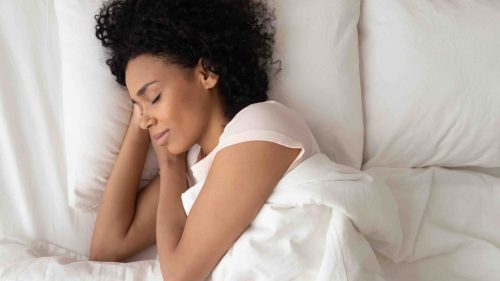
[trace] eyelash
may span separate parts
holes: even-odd
[[[161,92],[152,102],[152,104],[155,104],[159,99],[161,95]],[[141,115],[142,117],[142,112],[140,113]]]
[[[157,102],[159,99],[161,95],[160,93],[152,102],[153,104]]]

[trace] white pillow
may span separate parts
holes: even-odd
[[[466,166],[500,167],[500,6],[498,1],[473,0],[469,1],[389,0],[364,0],[359,24],[360,40],[361,74],[364,102],[365,124],[365,148],[362,169],[378,166],[397,167],[421,167],[430,165],[455,167]]]
[[[318,142],[322,152],[338,163],[358,168],[361,164],[363,141],[363,132],[357,34],[357,24],[359,17],[360,0],[309,0],[269,0],[270,8],[276,7],[277,20],[273,23],[277,28],[275,58],[282,61],[282,71],[271,81],[269,97],[281,102],[299,112],[307,121]],[[93,17],[103,0],[83,1],[56,0],[56,9],[60,28],[66,139],[69,180],[69,203],[74,208],[89,210],[96,209],[99,203],[125,134],[132,107],[126,89],[117,84],[104,62],[104,50],[94,35],[95,21]],[[158,170],[154,156],[154,150],[150,147],[147,163],[141,178],[142,185],[154,177]]]
[[[360,10],[360,0],[270,0],[270,7],[276,7],[276,24],[277,28],[275,57],[282,60],[282,70],[271,82],[269,96],[295,110],[303,116],[317,140],[321,151],[334,162],[356,168],[361,168],[363,145],[363,119],[359,70],[358,40],[357,27]]]
[[[56,0],[55,5],[58,22],[61,51],[62,86],[66,155],[68,179],[68,195],[69,205],[73,208],[88,211],[97,209],[118,154],[127,129],[132,110],[132,105],[126,89],[117,83],[105,63],[104,49],[94,34],[95,21],[94,17],[103,0],[85,1],[78,1]],[[143,187],[157,175],[158,169],[152,144],[150,146],[145,165],[138,188]]]

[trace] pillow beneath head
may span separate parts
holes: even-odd
[[[360,10],[360,0],[270,0],[270,6],[276,8],[276,32],[275,59],[281,61],[282,70],[271,81],[269,97],[282,103],[295,110],[303,116],[315,136],[321,151],[334,162],[356,168],[361,168],[363,144],[363,119],[359,70],[358,39],[357,27]]]
[[[274,58],[281,61],[282,72],[270,80],[269,98],[279,101],[300,113],[308,123],[317,140],[322,152],[329,156],[335,162],[357,168],[361,166],[363,139],[363,132],[357,34],[360,0],[268,0],[270,8],[275,8],[276,41]],[[103,0],[77,1],[56,0],[56,8],[60,29],[66,140],[69,183],[69,203],[74,208],[89,210],[97,208],[124,138],[132,110],[132,105],[126,90],[117,83],[105,63],[105,52],[94,34],[94,17]],[[143,186],[159,172],[151,145],[141,180]]]
[[[379,166],[394,167],[421,167],[433,165],[454,167],[467,166],[500,167],[500,6],[498,1],[485,1],[375,0],[363,0],[359,27],[360,35],[360,52],[365,121],[365,146],[363,158],[363,169]]]
[[[66,155],[68,179],[68,197],[69,205],[73,208],[88,211],[97,209],[123,141],[132,112],[132,105],[127,90],[116,82],[105,62],[105,51],[95,36],[95,21],[94,17],[103,1],[76,1],[56,0],[55,5],[59,28],[61,56],[62,85]],[[159,171],[156,160],[153,147],[150,145],[145,164],[138,188],[142,188],[154,178]]]

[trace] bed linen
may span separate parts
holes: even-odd
[[[100,42],[95,35],[95,28],[96,22],[94,18],[103,1],[99,0],[53,0],[58,29],[61,66],[61,90],[64,126],[64,133],[68,179],[68,198],[70,206],[78,211],[96,212],[98,207],[127,130],[132,111],[132,105],[127,89],[116,82],[105,62],[106,58],[105,51]],[[136,189],[140,190],[156,177],[159,171],[153,148],[150,144],[143,169]],[[94,147],[90,151],[87,147]]]
[[[409,281],[432,280],[448,281],[463,280],[491,281],[499,280],[500,272],[500,178],[487,173],[455,168],[430,167],[424,168],[397,168],[375,167],[364,171],[373,177],[376,182],[383,182],[389,188],[397,203],[403,237],[400,250],[392,255],[376,254],[388,280],[400,280]]]
[[[365,236],[373,241],[373,245],[389,252],[399,248],[401,237],[396,205],[386,185],[373,186],[373,180],[369,175],[353,168],[335,163],[322,153],[318,153],[305,160],[289,173],[280,181],[267,201],[250,226],[236,241],[223,257],[207,280],[377,280],[384,280],[378,262],[372,249]],[[44,280],[48,276],[62,280],[73,277],[78,263],[89,274],[77,276],[81,280],[91,280],[97,278],[112,278],[114,274],[127,274],[128,271],[136,269],[138,278],[143,278],[142,274],[146,268],[151,268],[145,271],[157,276],[158,262],[154,260],[143,261],[144,266],[137,269],[137,261],[129,266],[121,264],[116,266],[119,270],[113,270],[113,265],[102,271],[103,263],[84,262],[81,255],[67,253],[65,257],[41,258],[32,259],[33,253],[42,252],[55,248],[46,244],[34,243],[32,248],[24,248],[22,252],[27,253],[13,262],[0,260],[0,264],[4,267],[3,275],[14,280]],[[0,257],[13,255],[24,247],[15,239],[0,240]],[[199,192],[202,182],[192,188],[192,192]],[[71,259],[75,262],[67,264]]]
[[[91,262],[83,255],[42,240],[32,240],[20,238],[5,238],[0,240],[0,280],[13,281],[23,281],[48,280],[53,281],[76,280],[85,280],[114,281],[118,280],[129,281],[142,281],[147,280],[158,281],[162,280],[159,262],[153,259],[149,260],[136,261],[127,263],[103,262]]]
[[[78,212],[69,207],[68,202],[60,74],[56,26],[51,1],[16,0],[12,1],[0,1],[0,160],[0,280],[161,280],[155,245],[122,263],[88,262],[87,257],[96,214]],[[494,168],[491,174],[497,173],[498,177],[490,177],[484,173],[457,168],[451,169],[429,167],[416,169],[373,168],[366,171],[373,179],[383,181],[388,187],[397,205],[402,237],[400,249],[382,247],[367,235],[367,240],[374,251],[387,280],[419,281],[424,280],[498,280],[499,272],[500,225],[499,168]]]
[[[360,11],[360,0],[267,0],[270,9],[275,11],[276,20],[272,22],[276,28],[274,58],[276,68],[281,67],[281,72],[270,78],[269,98],[284,104],[302,115],[315,135],[322,152],[338,163],[358,168],[361,167],[363,144],[363,120],[359,71],[357,23]],[[95,21],[94,17],[104,0],[54,0],[55,12],[58,20],[60,43],[65,142],[67,148],[66,155],[69,203],[73,209],[96,212],[125,133],[132,108],[132,104],[125,88],[118,85],[105,62],[105,50],[94,35]],[[138,188],[144,187],[157,173],[158,169],[152,146],[150,146]],[[330,110],[332,104],[338,104],[337,110]],[[89,146],[95,147],[92,151],[87,151]]]
[[[333,162],[324,154],[318,153],[305,160],[281,179],[250,226],[237,240],[223,257],[208,280],[348,280],[382,280],[382,274],[372,249],[364,237],[370,238],[376,246],[387,250],[399,248],[401,236],[395,203],[386,185],[373,186],[371,177],[356,169]],[[184,207],[189,210],[193,203],[191,199],[196,197],[203,185],[203,181],[193,186],[183,198]]]
[[[0,1],[0,235],[0,239],[8,237],[31,240],[40,240],[83,255],[88,255],[91,237],[96,218],[96,213],[86,213],[69,208],[65,140],[63,131],[63,121],[60,62],[57,24],[52,1],[15,0],[17,1]],[[128,260],[132,261],[156,257],[156,248],[152,246]]]
[[[434,166],[461,167],[465,166],[500,167],[500,1],[468,0],[433,1],[429,0],[363,0],[359,24],[360,70],[363,92],[363,105],[365,138],[362,169],[374,167],[419,167]]]
[[[86,253],[89,246],[90,236],[95,218],[94,214],[85,214],[68,209],[65,157],[61,95],[57,24],[51,1],[15,0],[17,1],[0,1],[0,231],[0,239],[9,236],[42,239],[80,253]]]
[[[385,199],[390,203],[392,199],[398,207],[391,213],[397,217],[397,223],[381,229],[392,229],[396,234],[392,240],[383,235],[385,242],[381,243],[372,232],[361,230],[374,252],[382,272],[382,278],[393,281],[400,280],[410,281],[431,280],[449,281],[456,280],[478,280],[483,281],[496,280],[500,273],[500,222],[500,178],[474,171],[435,167],[421,168],[378,168],[365,169],[364,173],[372,178],[373,187],[385,189],[390,192]],[[0,240],[0,280],[96,280],[115,280],[119,279],[130,280],[160,280],[159,262],[153,257],[127,263],[88,262],[86,255],[60,246],[55,242],[9,237]],[[364,204],[363,211],[375,210]],[[269,197],[270,202],[281,197]],[[344,280],[357,280],[351,276]],[[304,202],[300,195],[297,202]],[[395,226],[399,226],[399,230],[393,230]],[[397,235],[398,231],[401,235],[399,241]],[[222,264],[220,271],[227,266]],[[353,172],[350,176],[360,175]],[[361,259],[354,259],[358,264]]]

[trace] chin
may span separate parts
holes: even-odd
[[[175,155],[179,155],[190,150],[194,143],[192,144],[184,145],[186,144],[177,145],[174,143],[166,143],[165,145],[167,150],[172,154]]]
[[[168,152],[174,155],[179,155],[188,150],[190,148],[186,149],[185,149],[182,147],[177,146],[174,144],[168,142],[164,145]]]

